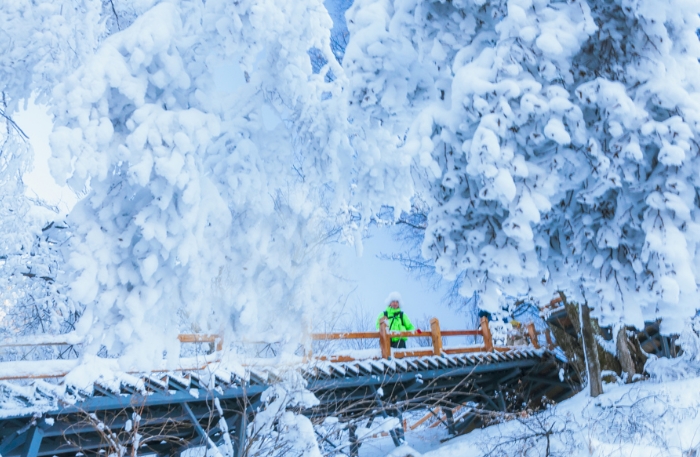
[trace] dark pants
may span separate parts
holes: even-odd
[[[406,340],[400,339],[402,340],[394,341],[392,339],[391,343],[391,347],[394,348],[406,348]]]

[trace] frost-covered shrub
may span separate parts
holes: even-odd
[[[251,457],[256,456],[276,456],[321,457],[321,452],[318,445],[313,425],[308,418],[300,414],[302,410],[318,405],[319,401],[315,396],[304,388],[305,381],[300,377],[290,373],[283,382],[275,385],[263,393],[262,401],[264,405],[256,415],[254,421],[248,426],[247,437],[246,455]]]

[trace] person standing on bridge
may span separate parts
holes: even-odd
[[[387,318],[387,330],[395,332],[412,331],[416,329],[410,320],[400,308],[401,296],[398,292],[392,292],[385,301],[387,308],[378,317],[376,324],[377,329],[379,329],[382,318]],[[391,348],[406,348],[406,337],[395,337],[391,339]],[[418,329],[417,333],[422,333]]]

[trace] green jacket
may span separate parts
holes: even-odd
[[[379,329],[380,325],[380,320],[386,315],[388,322],[388,330],[397,332],[406,331],[411,331],[415,330],[415,326],[411,322],[406,314],[400,309],[395,309],[387,306],[386,310],[379,314],[376,324],[376,328]],[[406,340],[406,337],[391,338],[394,343],[400,340]]]

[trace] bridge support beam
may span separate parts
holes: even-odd
[[[349,432],[350,450],[350,457],[358,457],[359,455],[360,441],[359,441],[356,433],[357,427],[356,423],[351,423],[348,428]]]
[[[398,447],[405,443],[404,432],[402,422],[402,415],[400,410],[396,409],[390,412],[392,412],[391,416],[398,418],[399,422],[399,427],[390,431],[389,433],[396,447]],[[382,401],[376,388],[372,385],[372,390],[375,396],[375,400],[378,406],[378,409],[383,418],[387,418],[391,415],[387,413],[387,410]]]
[[[36,457],[38,453],[40,445],[44,435],[44,430],[48,425],[45,420],[36,419],[31,421],[19,430],[5,438],[0,444],[0,455],[6,454],[22,446],[22,456]]]
[[[183,403],[182,407],[185,412],[189,417],[191,422],[200,438],[201,444],[207,445],[208,439],[208,434],[204,430],[200,424],[197,418],[190,407],[187,403]]]
[[[247,416],[247,411],[242,411],[239,416],[235,423],[234,453],[234,457],[242,457],[245,455],[246,445],[246,432],[248,423]]]
[[[463,433],[474,421],[477,417],[477,413],[469,413],[460,419],[458,423],[456,423],[454,427],[455,435],[459,435]]]
[[[28,431],[28,435],[25,441],[22,451],[22,455],[26,457],[37,457],[41,443],[44,433],[44,431],[38,424]]]
[[[399,422],[399,427],[391,431],[390,433],[394,442],[397,447],[402,445],[406,442],[405,437],[403,426],[403,420],[401,411],[397,409],[393,412],[392,416],[397,418]]]
[[[444,413],[446,417],[448,433],[452,435],[456,434],[455,433],[455,426],[454,417],[452,409],[448,408],[443,408]]]
[[[506,412],[507,411],[507,407],[505,401],[505,395],[500,385],[499,386],[497,391],[497,395],[498,403],[500,407],[502,412]]]

